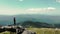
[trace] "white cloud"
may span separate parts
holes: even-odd
[[[18,1],[22,1],[24,0],[20,0]]]
[[[26,9],[14,8],[2,7],[0,9],[0,15],[10,15],[23,14],[39,14],[44,13],[42,14],[49,12],[55,11],[57,9],[52,7],[42,8],[30,8]]]
[[[57,8],[51,7],[46,8],[50,10],[55,10]]]
[[[60,3],[60,0],[57,0],[55,1]]]
[[[37,12],[35,11],[39,12],[43,11],[41,12],[46,11],[53,11],[57,8],[51,7],[47,7],[49,8],[30,8],[26,10],[28,11],[32,11]]]
[[[57,9],[52,7],[48,7],[46,8],[30,8],[25,10],[25,13],[28,14],[42,14],[55,11]]]

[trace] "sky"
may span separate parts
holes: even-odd
[[[51,15],[59,15],[60,17],[60,0],[0,0],[0,15],[12,15],[25,14],[38,14]]]

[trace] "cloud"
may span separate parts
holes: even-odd
[[[0,15],[11,15],[24,14],[40,14],[44,13],[42,14],[49,12],[55,11],[57,9],[53,7],[41,8],[30,8],[26,9],[16,8],[5,7],[1,7],[0,10]]]
[[[57,0],[55,1],[60,3],[60,0]]]
[[[26,10],[29,11],[39,12],[43,11],[41,12],[46,11],[53,11],[57,8],[52,7],[49,7],[45,8],[30,8]]]
[[[18,1],[22,1],[24,0],[20,0]]]
[[[49,7],[45,8],[29,8],[25,10],[24,14],[41,14],[45,13],[52,12],[56,10],[56,8],[52,7]]]

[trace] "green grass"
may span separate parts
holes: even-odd
[[[38,34],[60,34],[60,29],[56,30],[52,28],[27,28],[27,30],[30,30],[36,32]],[[1,34],[10,34],[10,32],[2,32],[4,33],[0,33]],[[12,32],[11,34],[13,34]],[[15,33],[14,32],[14,34],[15,34]]]
[[[56,30],[51,28],[26,28],[29,30],[36,32],[38,34],[60,34],[60,29]]]
[[[7,32],[4,32],[0,33],[1,34],[16,34],[16,33],[5,31]]]
[[[6,32],[8,31],[0,33],[1,34],[9,34],[11,32]]]

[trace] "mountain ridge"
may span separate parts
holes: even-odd
[[[43,22],[51,24],[60,24],[60,16],[55,16],[43,15],[14,15],[12,16],[0,15],[0,24],[2,25],[6,25],[13,24],[13,20],[14,16],[16,19],[16,23],[20,23],[18,22],[22,23],[22,22],[30,20],[30,21],[39,22]]]

